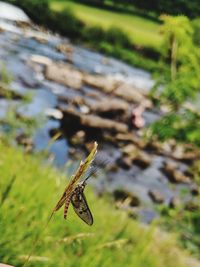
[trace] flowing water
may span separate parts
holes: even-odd
[[[17,108],[17,112],[27,117],[40,118],[40,124],[33,136],[33,140],[36,151],[42,151],[48,148],[49,152],[53,155],[53,163],[59,167],[63,167],[71,157],[69,153],[70,147],[67,139],[61,138],[48,147],[51,137],[51,131],[60,127],[60,120],[52,119],[45,115],[50,109],[55,108],[58,104],[58,97],[63,96],[75,96],[80,94],[84,94],[84,91],[90,91],[94,89],[85,87],[81,90],[73,90],[57,83],[46,80],[43,74],[43,67],[38,65],[36,70],[30,66],[30,58],[34,55],[40,55],[45,56],[55,61],[61,61],[66,62],[70,60],[72,65],[82,71],[114,77],[120,81],[125,81],[148,92],[154,83],[149,73],[143,70],[132,67],[116,59],[109,58],[85,48],[73,45],[68,40],[56,35],[46,34],[36,31],[32,28],[24,30],[10,22],[0,21],[0,27],[6,29],[0,33],[0,60],[1,64],[5,65],[9,73],[11,73],[13,78],[11,85],[12,89],[21,94],[29,94],[32,100],[28,103],[21,102],[20,106]],[[117,188],[121,188],[127,190],[137,196],[143,204],[139,212],[141,216],[145,221],[149,221],[154,217],[155,213],[152,202],[148,194],[149,189],[161,191],[167,204],[173,196],[179,196],[187,189],[187,185],[181,185],[171,186],[168,180],[160,169],[162,165],[167,159],[165,156],[153,155],[151,165],[145,169],[135,165],[128,170],[120,168],[117,172],[110,172],[106,175],[101,175],[98,179],[91,181],[99,192],[105,190],[111,192]],[[110,163],[115,162],[121,156],[121,152],[113,144],[103,143],[100,146],[100,154],[102,158],[107,159]],[[18,101],[8,101],[2,98],[0,100],[0,120],[6,116],[6,111],[11,105],[15,105]],[[73,48],[73,52],[69,59],[63,54],[57,51],[56,46],[62,43],[67,43]],[[149,111],[144,114],[147,124],[158,119],[158,114]],[[38,42],[34,36],[37,34],[44,36],[48,41],[44,43]],[[187,165],[181,163],[179,168],[186,169]],[[85,153],[80,149],[80,155]]]

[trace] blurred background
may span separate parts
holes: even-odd
[[[0,205],[0,262],[22,267],[31,250],[28,266],[82,266],[95,267],[102,266],[167,267],[200,266],[200,90],[200,7],[199,0],[160,0],[123,0],[9,0],[0,2]],[[80,220],[70,206],[67,221],[64,221],[62,211],[55,215],[48,228],[44,229],[48,216],[65,187],[71,175],[76,171],[81,159],[85,158],[91,150],[94,141],[98,141],[98,153],[93,165],[98,171],[90,179],[85,194],[94,219],[94,225],[90,227]]]

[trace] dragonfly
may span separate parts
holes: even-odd
[[[85,187],[87,183],[86,182],[88,179],[96,173],[96,169],[90,173],[82,182],[78,183],[71,195],[71,203],[75,212],[86,224],[91,225],[93,224],[93,217],[87,202],[84,192]]]
[[[88,156],[85,160],[86,161],[81,161],[81,162],[76,172],[71,178],[69,183],[66,187],[62,195],[53,210],[49,219],[49,222],[56,211],[57,212],[63,205],[64,207],[64,219],[68,218],[67,217],[68,210],[70,203],[71,202],[75,212],[83,221],[89,225],[93,225],[93,217],[90,210],[86,199],[84,194],[84,190],[86,185],[86,181],[94,174],[94,171],[89,174],[84,180],[83,182],[78,183],[82,176],[84,175],[91,165],[94,159],[97,152],[97,146],[98,146],[97,142],[94,142],[93,148]]]

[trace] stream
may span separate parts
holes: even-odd
[[[76,162],[74,155],[78,155],[79,159],[85,156],[86,152],[82,146],[73,146],[69,139],[65,133],[49,147],[48,145],[52,137],[52,131],[63,130],[61,119],[57,119],[49,114],[57,110],[62,101],[62,106],[68,107],[69,103],[60,100],[60,99],[83,97],[91,103],[95,104],[97,100],[90,96],[93,92],[97,92],[99,97],[106,95],[90,85],[83,85],[81,90],[75,90],[55,81],[48,80],[44,74],[44,65],[40,64],[34,64],[31,60],[36,54],[48,58],[54,62],[60,62],[72,65],[74,69],[93,75],[99,75],[106,76],[121,83],[125,82],[144,92],[148,93],[154,83],[149,73],[143,70],[135,68],[115,59],[106,57],[100,54],[80,46],[74,45],[67,39],[47,32],[42,32],[35,26],[22,27],[16,25],[13,21],[2,20],[0,23],[0,60],[1,64],[5,65],[7,70],[12,76],[12,81],[10,86],[12,90],[23,95],[29,94],[31,101],[26,103],[16,100],[7,100],[4,98],[0,98],[0,119],[5,118],[10,105],[17,105],[17,113],[22,116],[39,119],[40,121],[39,125],[32,137],[35,151],[41,151],[48,150],[54,165],[62,169],[66,167],[66,161]],[[178,168],[181,172],[185,172],[188,168],[188,164],[182,161],[178,161],[160,153],[155,154],[146,149],[146,153],[151,157],[151,162],[147,167],[137,163],[128,168],[125,168],[119,164],[116,169],[112,168],[107,173],[101,172],[97,179],[90,179],[90,183],[94,186],[96,192],[100,194],[105,191],[111,193],[118,189],[127,191],[137,198],[140,202],[139,207],[133,208],[139,217],[145,222],[149,222],[157,215],[156,208],[157,204],[153,201],[148,191],[159,191],[163,199],[162,203],[168,205],[173,198],[177,197],[185,201],[192,197],[188,193],[191,187],[184,183],[171,183],[162,170],[163,164],[167,162],[174,164],[178,164]],[[123,157],[123,153],[116,144],[107,141],[99,140],[99,157],[107,161],[110,165],[115,164]],[[158,119],[161,115],[153,109],[146,109],[143,115],[147,125]],[[66,54],[58,51],[57,47],[63,43],[69,47],[73,52]],[[72,165],[72,170],[76,164]]]

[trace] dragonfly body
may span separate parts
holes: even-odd
[[[64,205],[64,216],[65,220],[67,218],[67,214],[70,203],[71,202],[76,213],[81,219],[89,225],[93,225],[93,218],[88,206],[84,193],[84,189],[86,184],[86,180],[91,176],[88,176],[83,182],[79,183],[78,182],[82,176],[83,176],[90,166],[97,152],[97,143],[95,142],[92,150],[84,162],[81,162],[79,167],[75,174],[71,177],[71,179],[69,183],[66,187],[61,197],[54,208],[49,219],[49,221],[50,221],[54,213],[57,211]]]

